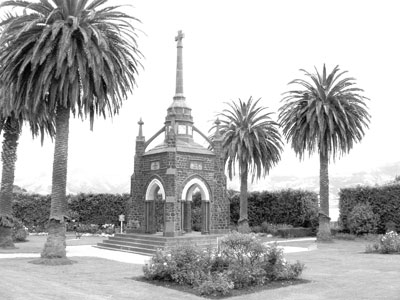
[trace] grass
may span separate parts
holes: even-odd
[[[16,249],[0,249],[0,253],[39,253],[43,250],[44,244],[48,236],[41,236],[31,235],[26,239],[29,241],[23,242],[19,242],[15,243]],[[103,241],[106,238],[95,236],[82,237],[79,239],[75,239],[75,234],[71,233],[67,233],[66,241],[68,246],[87,245],[95,245],[99,242]]]
[[[143,275],[141,265],[122,263],[98,258],[84,257],[73,257],[76,264],[64,266],[47,266],[30,264],[28,258],[0,259],[1,280],[0,299],[18,300],[23,299],[43,300],[80,299],[96,300],[117,299],[125,300],[138,299],[150,300],[162,299],[169,300],[183,298],[188,300],[197,299],[205,299],[195,295],[131,279]],[[292,299],[301,300],[308,300],[321,299],[327,300],[340,299],[367,300],[371,299],[396,300],[400,299],[400,255],[365,254],[365,246],[370,242],[363,239],[357,239],[353,241],[337,240],[333,243],[325,244],[318,244],[318,250],[286,254],[286,259],[293,262],[299,260],[305,264],[306,268],[301,278],[310,282],[306,284],[291,285],[284,287],[257,291],[251,294],[243,295],[231,298],[237,300],[250,300],[263,299],[286,300]],[[26,243],[17,243],[17,252],[28,248],[30,253],[35,249],[40,252],[44,244],[46,237],[29,237],[30,241]],[[68,244],[92,244],[104,238],[84,237],[80,240],[74,240],[72,236],[66,240]],[[290,246],[297,246],[305,244],[301,243],[286,244]],[[0,253],[5,253],[4,249]]]

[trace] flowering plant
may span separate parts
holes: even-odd
[[[372,245],[368,245],[366,251],[369,252],[376,252],[384,254],[395,253],[400,253],[400,235],[398,234],[394,231],[390,231],[385,234],[385,235],[381,236],[379,240],[373,244]]]

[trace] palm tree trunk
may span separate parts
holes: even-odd
[[[241,179],[240,186],[240,217],[238,223],[238,231],[242,233],[249,233],[250,231],[249,225],[248,222],[248,174],[247,165],[243,165],[240,171],[240,181]]]
[[[14,181],[15,164],[17,159],[17,151],[18,141],[20,134],[20,130],[19,121],[12,117],[8,117],[4,126],[4,138],[1,159],[2,157],[2,176],[0,194],[0,248],[15,248],[12,238],[12,228],[13,224],[12,213],[12,196]]]
[[[320,200],[319,223],[319,227],[317,237],[319,241],[331,241],[330,221],[329,214],[329,185],[328,162],[328,155],[321,151],[320,154]]]
[[[68,147],[69,122],[70,112],[69,107],[68,109],[59,104],[57,107],[56,120],[56,129],[55,146],[53,163],[52,186],[50,217],[48,228],[48,237],[41,255],[42,258],[66,258],[66,240],[65,219],[67,211],[66,189],[67,175]]]

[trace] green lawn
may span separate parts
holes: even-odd
[[[76,264],[65,266],[50,266],[36,265],[28,263],[29,259],[0,259],[1,278],[0,283],[0,299],[55,299],[152,299],[204,299],[192,295],[142,282],[134,281],[132,277],[142,275],[142,266],[116,262],[99,258],[73,257]],[[364,254],[366,240],[356,241],[336,241],[330,244],[318,244],[318,250],[287,254],[286,258],[291,261],[300,260],[306,264],[306,269],[301,277],[312,282],[273,290],[268,290],[249,295],[232,298],[236,300],[269,299],[279,300],[288,299],[304,300],[323,299],[349,299],[353,300],[380,299],[400,300],[400,255]],[[43,237],[30,237],[29,243],[17,244],[20,249],[41,249],[45,240]],[[69,240],[68,243],[95,244],[99,238],[83,238],[79,241]],[[300,246],[295,243],[289,246]]]
[[[42,251],[47,238],[47,236],[37,236],[33,235],[28,237],[27,242],[23,242],[15,243],[16,249],[0,249],[0,254],[3,253],[39,253]],[[78,239],[75,238],[75,234],[71,233],[67,233],[67,239],[66,237],[67,246],[86,245],[95,245],[99,242],[103,241],[106,237],[90,236],[86,237],[82,237]]]

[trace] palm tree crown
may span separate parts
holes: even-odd
[[[37,3],[22,1],[4,1],[0,7],[10,6],[24,8],[23,15],[9,15],[0,24],[4,29],[1,36],[1,44],[5,46],[0,55],[0,64],[3,68],[0,78],[4,83],[4,90],[7,94],[4,105],[5,112],[28,110],[33,114],[37,113],[41,102],[45,101],[49,111],[55,111],[58,104],[70,109],[82,117],[89,115],[92,128],[95,114],[110,115],[118,113],[122,99],[127,97],[127,93],[135,83],[135,77],[141,55],[136,46],[136,31],[128,21],[136,19],[116,10],[119,6],[98,8],[108,0],[95,0],[90,3],[86,0],[56,0],[52,2],[41,0]]]
[[[253,180],[255,176],[259,179],[261,175],[265,176],[273,166],[279,162],[282,149],[282,144],[278,128],[278,124],[271,119],[271,113],[265,113],[266,107],[257,107],[260,99],[254,102],[251,97],[246,103],[240,99],[238,104],[234,102],[228,104],[230,109],[225,109],[218,115],[221,117],[219,130],[223,138],[223,147],[225,151],[225,157],[230,178],[232,179],[235,169],[234,165],[238,161],[239,169],[239,173],[250,171],[253,175]]]
[[[364,135],[364,127],[368,127],[369,115],[365,102],[366,98],[358,93],[364,90],[355,87],[355,78],[341,78],[347,71],[340,72],[337,65],[327,77],[325,65],[321,77],[316,69],[316,74],[311,74],[305,70],[301,70],[311,81],[300,79],[293,80],[288,84],[299,84],[303,89],[288,91],[282,101],[284,103],[280,109],[279,118],[284,134],[296,153],[302,158],[307,150],[310,155],[316,151],[322,153],[328,157],[335,157],[349,152],[355,142],[359,142]]]

